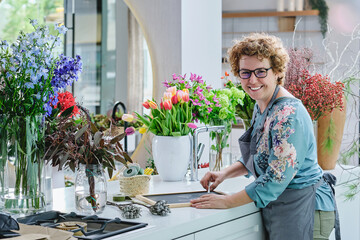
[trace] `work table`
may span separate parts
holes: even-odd
[[[195,240],[202,239],[226,239],[227,235],[232,237],[239,236],[234,239],[263,239],[263,228],[259,209],[255,207],[254,202],[246,205],[230,209],[197,209],[189,207],[181,208],[172,208],[170,214],[164,217],[152,215],[147,208],[142,207],[142,217],[130,220],[131,221],[148,223],[147,227],[112,237],[107,239],[180,239],[184,240],[189,239]],[[351,171],[346,171],[337,166],[335,170],[330,171],[338,178],[336,197],[340,211],[340,216],[342,231],[342,235],[344,239],[359,239],[360,209],[360,199],[358,195],[355,200],[348,202],[344,202],[343,192],[345,184],[359,176],[359,169],[355,169]],[[201,191],[203,189],[199,181],[193,182],[186,179],[180,182],[162,182],[159,176],[153,176],[150,182],[149,194],[178,192]],[[64,188],[54,189],[53,204],[52,209],[64,212],[76,211],[74,200],[74,187],[69,188]],[[238,177],[232,179],[228,179],[218,186],[217,190],[230,194],[240,191],[253,181],[253,178]],[[105,211],[98,216],[109,218],[113,218],[118,217],[122,219],[121,212],[116,206],[106,206]],[[118,181],[108,182],[108,199],[111,200],[113,194],[119,193],[120,186]],[[345,223],[348,219],[347,214],[351,214],[351,222]],[[198,175],[204,174],[203,170]],[[351,238],[345,237],[350,234]]]

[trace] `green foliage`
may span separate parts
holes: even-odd
[[[52,166],[58,166],[60,171],[63,167],[69,167],[73,172],[79,163],[86,164],[103,164],[104,168],[108,168],[109,177],[112,178],[112,173],[115,168],[115,160],[123,163],[126,167],[128,162],[132,162],[131,158],[128,155],[123,149],[120,142],[125,136],[127,134],[123,133],[115,136],[110,136],[99,130],[84,113],[81,114],[79,119],[70,118],[72,111],[65,110],[60,116],[55,118],[52,122],[52,126],[56,126],[55,130],[48,131],[46,135],[45,144],[47,150],[43,157],[51,162]]]
[[[244,92],[245,94],[244,98],[242,100],[243,104],[240,104],[240,103],[235,106],[235,111],[236,115],[245,120],[251,120],[254,108],[256,101],[251,98],[243,89],[241,85],[242,84],[236,84],[236,85],[231,81],[230,80],[226,82],[225,87],[230,89],[233,87],[235,87],[240,90]],[[250,121],[248,121],[244,123],[250,126]]]
[[[313,9],[318,9],[319,11],[319,22],[321,26],[321,32],[323,36],[323,38],[325,38],[327,30],[328,30],[327,23],[328,25],[328,13],[329,9],[325,0],[310,0],[310,4],[311,4]]]
[[[335,143],[336,132],[335,129],[336,126],[335,126],[333,118],[331,117],[330,119],[329,126],[326,131],[325,134],[325,138],[323,143],[322,144],[322,151],[325,152],[332,153],[333,151],[333,147]]]
[[[354,94],[352,89],[350,88],[355,85],[358,84],[358,83],[360,79],[354,76],[353,76],[343,79],[342,81],[344,85],[344,92],[346,100],[348,100],[349,96],[354,96],[359,97],[355,94]]]
[[[156,108],[156,109],[151,108],[151,116],[144,114],[144,116],[137,113],[136,114],[140,122],[142,122],[147,127],[149,131],[156,135],[161,136],[182,136],[186,135],[190,133],[190,128],[186,125],[192,122],[192,114],[191,110],[189,106],[189,102],[185,102],[180,104],[175,105],[169,110]]]
[[[345,192],[344,196],[345,194],[345,200],[350,201],[355,199],[356,193],[357,195],[360,191],[360,182],[358,178],[357,181],[353,183],[349,184],[348,184],[345,186],[349,189]]]
[[[348,159],[349,159],[356,155],[360,153],[359,148],[360,150],[360,145],[357,141],[353,141],[352,145],[347,149],[341,152],[338,162],[342,164],[348,164]]]

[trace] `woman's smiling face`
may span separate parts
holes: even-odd
[[[262,112],[266,107],[270,101],[276,87],[277,83],[277,75],[272,71],[270,63],[268,59],[259,60],[256,56],[247,56],[245,55],[240,58],[239,67],[240,71],[249,73],[246,70],[253,71],[256,69],[263,69],[259,72],[267,71],[267,76],[262,78],[256,77],[254,72],[251,72],[250,78],[246,79],[243,79],[240,77],[241,84],[243,88],[249,95],[253,99],[257,102]]]

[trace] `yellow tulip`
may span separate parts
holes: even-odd
[[[144,127],[140,127],[142,128],[139,128],[139,133],[143,134],[148,130]]]

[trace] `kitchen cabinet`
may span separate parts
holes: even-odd
[[[253,214],[215,226],[209,228],[205,230],[195,233],[195,240],[204,240],[215,239],[228,240],[232,239],[245,240],[260,240],[265,239],[262,222],[261,216],[260,212],[258,212]]]
[[[195,240],[195,234],[191,234],[178,238],[175,239],[177,240]]]
[[[177,240],[208,240],[215,239],[228,240],[232,239],[243,240],[260,240],[265,239],[260,212],[259,212],[230,221],[221,224],[209,227],[205,229],[176,239]]]

